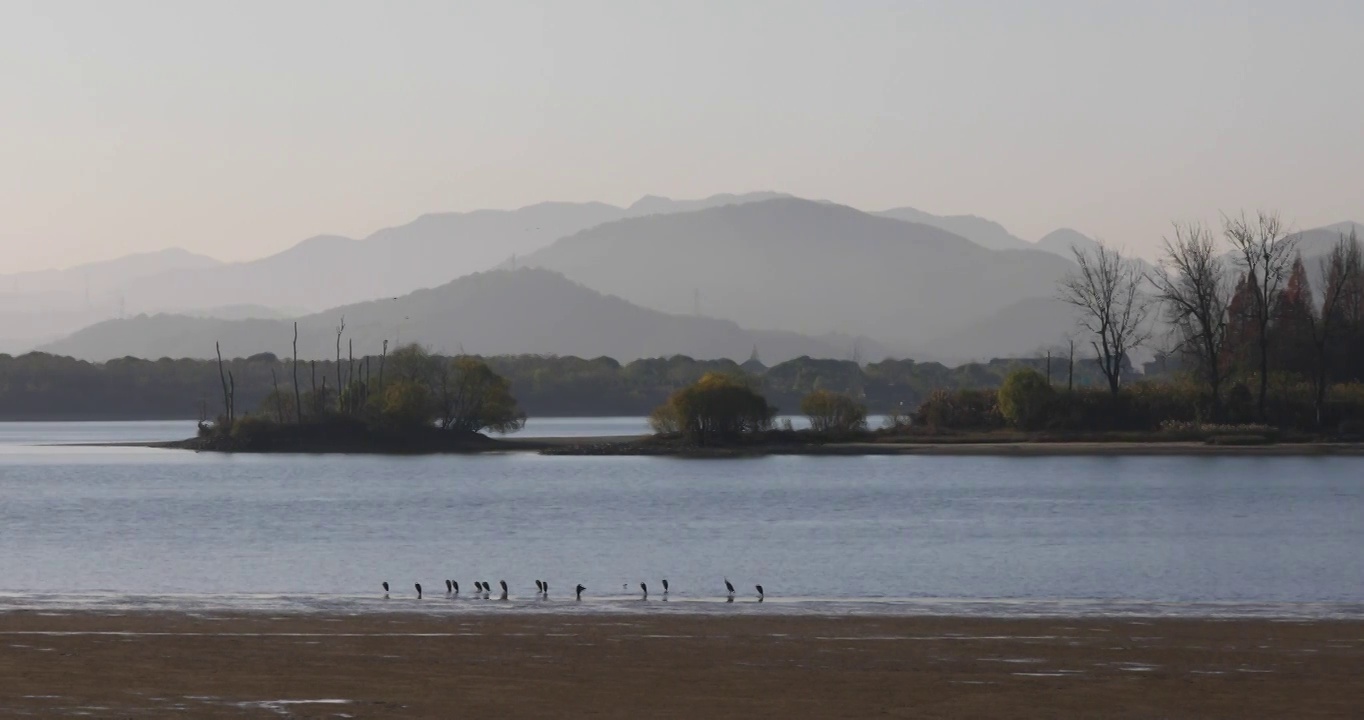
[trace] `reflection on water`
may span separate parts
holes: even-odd
[[[135,448],[39,447],[39,443],[159,440],[192,433],[193,422],[107,424],[0,424],[0,607],[174,607],[216,609],[489,611],[798,612],[1101,613],[1316,616],[1357,613],[1364,600],[1364,566],[1356,558],[1364,539],[1364,458],[1173,458],[806,457],[697,461],[651,458],[547,458],[526,454],[468,457],[228,456]],[[443,580],[509,582],[512,601],[445,600]],[[614,434],[638,419],[553,420],[543,434]],[[665,605],[655,590],[646,604],[634,593],[642,580],[654,589],[665,576],[673,589]],[[535,578],[551,582],[551,602],[533,600]],[[571,587],[580,582],[589,587],[583,604],[572,603]],[[725,577],[737,585],[738,601],[723,603]],[[428,592],[420,605],[409,596],[419,580]],[[754,584],[765,585],[768,602],[755,604]],[[394,586],[390,601],[380,598],[383,579]]]

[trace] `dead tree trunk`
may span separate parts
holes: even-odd
[[[301,398],[301,393],[299,385],[298,370],[298,326],[296,321],[294,325],[293,348],[293,382],[296,408],[296,419],[298,425],[302,425],[303,420]]]
[[[336,374],[338,398],[337,404],[338,413],[342,411],[341,402],[342,379],[340,362],[341,356],[341,340],[344,332],[345,322],[343,316],[337,329],[336,342],[335,370]]]
[[[388,340],[383,340],[380,366],[379,373],[379,390],[382,394],[384,387],[384,373]]]
[[[224,370],[220,346],[220,343],[215,343],[215,348],[220,376],[220,381],[222,385],[224,409],[224,420],[230,427],[231,421],[231,407],[228,383]]]

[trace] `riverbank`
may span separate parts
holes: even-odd
[[[473,454],[531,452],[549,456],[656,456],[700,459],[754,457],[781,455],[838,456],[913,455],[954,456],[1007,456],[1030,457],[1057,456],[1262,456],[1271,457],[1364,456],[1364,443],[1344,442],[1288,442],[1242,445],[1178,440],[1016,440],[998,441],[986,439],[918,440],[753,443],[700,445],[663,440],[650,436],[628,437],[578,437],[494,438],[480,435],[427,443],[380,443],[325,440],[309,443],[260,445],[253,447],[238,447],[197,438],[158,442],[89,443],[98,447],[137,447],[231,453],[374,454]]]
[[[1028,718],[1081,717],[1352,718],[1364,704],[1364,621],[1286,622],[1264,620],[879,618],[875,617],[530,616],[302,615],[62,614],[0,613],[0,713],[7,716],[280,717],[446,718],[455,715],[696,718],[811,717]]]

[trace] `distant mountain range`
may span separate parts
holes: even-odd
[[[719,195],[702,200],[675,201],[647,196],[627,209],[601,203],[542,203],[511,211],[492,210],[424,215],[405,225],[380,230],[361,240],[337,236],[315,236],[281,253],[253,261],[187,271],[172,271],[146,279],[128,292],[129,305],[138,309],[200,308],[248,302],[273,307],[300,307],[315,311],[351,302],[401,295],[418,289],[438,286],[459,277],[491,268],[515,256],[535,251],[562,237],[614,220],[649,214],[679,212],[770,198],[772,192],[747,195]]]
[[[687,354],[695,357],[746,360],[755,349],[764,361],[777,362],[801,356],[849,358],[855,351],[879,359],[890,352],[869,339],[835,335],[816,338],[793,333],[744,329],[730,320],[660,313],[596,292],[547,270],[525,269],[476,273],[438,287],[390,299],[354,304],[299,318],[301,359],[334,357],[337,327],[344,318],[346,340],[353,340],[356,354],[379,354],[383,343],[417,342],[442,353],[573,355],[583,357],[609,356],[623,362],[639,358]],[[220,342],[225,356],[238,357],[269,351],[283,357],[292,355],[292,320],[218,320],[175,315],[157,315],[102,322],[42,348],[46,352],[99,361],[125,356],[206,358],[214,355],[214,344]]]
[[[1058,280],[1074,265],[1058,256],[1034,249],[990,250],[939,228],[882,217],[834,204],[782,198],[686,213],[621,220],[582,231],[521,259],[521,264],[553,269],[580,283],[649,308],[676,313],[694,311],[735,320],[742,325],[814,334],[836,330],[877,338],[901,354],[957,358],[952,347],[926,347],[926,341],[966,326],[1024,299],[1053,294]],[[1017,350],[1001,344],[985,352]]]
[[[291,308],[313,311],[364,300],[402,295],[417,289],[440,285],[461,276],[491,268],[514,256],[536,250],[565,235],[612,220],[656,213],[679,212],[719,205],[769,199],[779,194],[765,192],[740,195],[724,194],[698,200],[673,200],[649,195],[627,208],[598,203],[543,203],[515,210],[489,210],[424,215],[405,225],[380,230],[361,240],[331,235],[315,236],[279,253],[253,261],[226,264],[176,248],[60,270],[0,275],[0,352],[20,352],[102,320],[145,313],[165,312],[237,318],[240,312],[219,310],[255,305],[254,317],[275,317]]]
[[[421,288],[444,288],[454,279],[491,268],[540,267],[556,271],[587,287],[671,316],[700,315],[734,321],[747,332],[783,333],[828,344],[821,352],[846,358],[853,335],[868,338],[861,356],[875,360],[875,352],[949,361],[1017,354],[1061,342],[1073,324],[1070,316],[1053,312],[1056,280],[1073,265],[1072,246],[1091,250],[1095,241],[1073,230],[1060,229],[1032,244],[989,219],[968,215],[938,216],[905,206],[871,214],[825,201],[808,201],[772,191],[682,201],[648,195],[626,208],[600,203],[543,203],[519,209],[430,214],[360,239],[317,235],[273,256],[232,264],[174,249],[56,271],[0,276],[0,352],[18,352],[59,340],[81,328],[118,317],[167,314],[236,321],[279,320],[301,316],[331,327],[340,309],[378,299],[392,304]],[[105,351],[90,346],[90,334],[80,336],[82,357],[175,354],[170,339],[154,339],[157,330],[145,336],[108,337]],[[1303,257],[1313,264],[1352,223],[1303,232]],[[560,347],[559,339],[540,345],[530,329],[523,338],[492,334],[498,347]],[[436,344],[455,337],[432,324],[407,329],[408,338]],[[676,352],[704,354],[699,347]],[[154,344],[139,348],[136,337]]]

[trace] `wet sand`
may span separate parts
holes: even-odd
[[[490,615],[437,617],[408,615],[325,616],[312,615],[57,614],[26,612],[0,613],[0,716],[408,718],[491,717],[752,718],[756,717],[1071,718],[1347,718],[1364,714],[1364,623],[1360,621],[1281,622],[1265,620],[873,618],[660,616]]]

